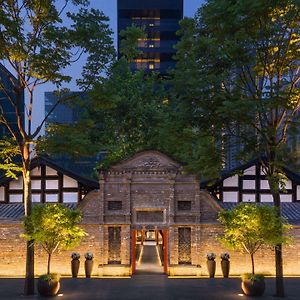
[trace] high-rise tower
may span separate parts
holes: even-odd
[[[176,36],[176,32],[179,28],[179,22],[183,17],[183,0],[118,0],[118,32],[134,24],[139,27],[144,27],[147,36],[144,40],[139,40],[139,47],[142,53],[137,59],[135,59],[132,65],[133,70],[137,70],[143,68],[150,71],[158,71],[162,74],[166,74],[167,70],[174,68],[175,62],[172,57],[175,53],[175,49],[173,47],[179,40],[178,36]],[[120,36],[118,36],[118,48],[120,45]]]
[[[21,117],[21,121],[24,125],[24,90],[21,94],[19,100],[13,87],[18,86],[17,79],[10,73],[8,69],[6,69],[4,65],[0,64],[0,100],[1,108],[3,111],[0,115],[3,114],[3,116],[6,120],[10,126],[11,130],[18,136],[19,136],[18,132],[18,128],[17,119],[15,108],[17,107],[19,111]],[[2,124],[0,122],[0,139],[5,136],[10,137],[11,135],[10,131]]]

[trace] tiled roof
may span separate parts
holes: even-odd
[[[287,219],[289,223],[294,224],[300,224],[300,202],[284,202],[286,203],[281,203],[282,213],[283,217]],[[217,203],[221,206],[221,208],[230,210],[234,208],[238,203],[234,202],[221,202],[221,201]],[[273,205],[273,203],[256,203],[254,204],[263,205]]]
[[[0,205],[0,220],[10,220],[14,221],[22,219],[22,218],[24,215],[24,205],[21,203],[13,203],[5,204],[7,203],[3,203],[1,204]],[[74,209],[77,207],[77,203],[65,203],[64,205],[69,208]]]

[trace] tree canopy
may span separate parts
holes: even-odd
[[[60,249],[69,249],[77,245],[86,234],[78,225],[81,220],[81,214],[79,210],[73,210],[66,207],[62,204],[45,204],[41,205],[35,205],[30,216],[27,216],[24,221],[24,227],[25,233],[20,235],[35,244],[40,244],[47,253],[48,255],[48,261],[47,274],[50,274],[50,267],[51,257],[54,252]]]
[[[252,268],[252,274],[254,274],[254,254],[264,245],[275,247],[278,244],[286,243],[289,239],[287,233],[290,227],[286,221],[278,215],[275,207],[271,206],[250,204],[245,203],[237,205],[233,210],[224,210],[219,213],[219,217],[218,219],[224,227],[224,233],[220,240],[229,248],[244,251],[251,256]]]

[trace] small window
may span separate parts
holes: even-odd
[[[149,69],[152,70],[155,68],[154,64],[149,64]]]
[[[178,210],[185,211],[190,211],[191,209],[191,201],[178,201]]]
[[[154,48],[154,44],[149,44],[149,48]]]
[[[122,201],[108,201],[108,210],[121,210],[122,208]]]

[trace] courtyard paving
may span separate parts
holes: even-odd
[[[136,300],[140,299],[147,300],[192,300],[196,299],[203,300],[223,300],[246,299],[256,299],[241,295],[240,284],[240,280],[237,278],[221,279],[223,278],[208,279],[202,278],[197,279],[169,278],[163,275],[136,275],[132,278],[124,279],[108,279],[92,278],[93,279],[80,278],[76,279],[66,278],[61,279],[61,287],[60,296],[56,299],[89,300]],[[37,295],[27,297],[22,295],[24,279],[6,279],[2,278],[0,281],[0,300],[48,299],[42,298]],[[300,278],[285,278],[286,296],[282,299],[293,300],[300,299]],[[273,296],[275,288],[275,282],[273,278],[268,278],[266,281],[267,288],[264,296],[257,299],[277,299]]]

